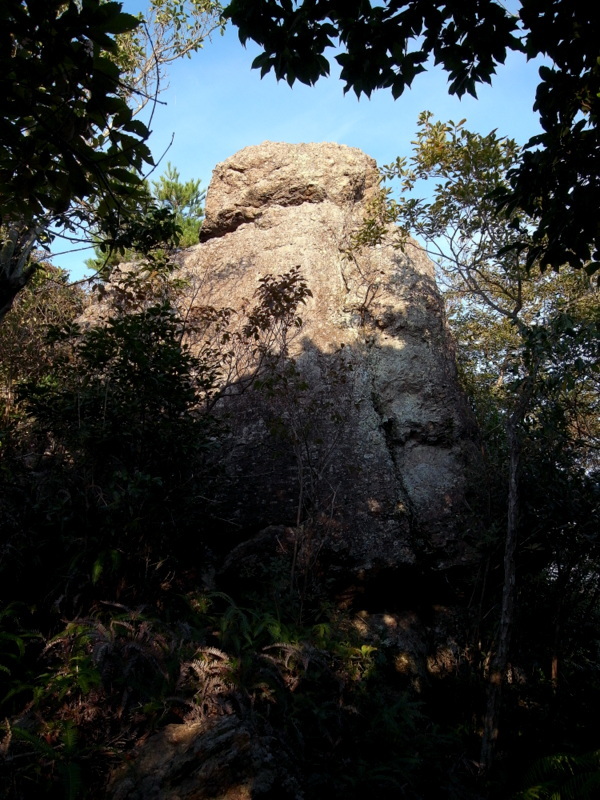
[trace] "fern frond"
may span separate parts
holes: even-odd
[[[529,787],[516,795],[516,800],[593,800],[600,795],[600,750],[580,755],[560,753],[545,757],[536,761],[525,776],[524,782]]]

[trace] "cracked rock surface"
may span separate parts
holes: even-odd
[[[434,265],[414,242],[403,251],[393,245],[393,231],[381,244],[348,253],[352,238],[380,184],[375,162],[359,150],[336,144],[284,144],[268,142],[242,150],[215,168],[208,192],[201,243],[183,253],[181,261],[195,288],[197,303],[238,309],[249,306],[261,277],[299,267],[313,294],[300,309],[303,325],[289,345],[300,376],[289,381],[288,392],[246,392],[221,404],[236,445],[224,466],[236,489],[229,501],[232,522],[241,530],[254,526],[253,533],[270,525],[319,525],[333,566],[345,564],[358,571],[384,565],[409,564],[425,550],[439,567],[467,558],[457,528],[464,499],[468,465],[474,454],[471,424],[457,382],[453,352],[444,321],[443,304],[434,279]]]

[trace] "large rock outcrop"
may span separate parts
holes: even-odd
[[[234,714],[193,723],[169,725],[148,739],[139,749],[134,760],[112,774],[108,790],[110,800],[253,800],[276,797],[280,800],[303,800],[304,795],[294,773],[293,757],[277,737],[249,719],[241,720]]]
[[[302,326],[278,327],[267,343],[276,357],[257,371],[261,356],[244,337],[225,340],[233,355],[223,377],[223,395],[213,409],[226,420],[229,440],[220,451],[218,479],[210,497],[220,517],[216,586],[235,595],[246,586],[271,598],[310,595],[311,583],[341,610],[346,609],[348,635],[389,657],[397,680],[417,690],[453,669],[459,649],[453,632],[461,615],[444,605],[450,569],[470,560],[461,520],[472,448],[469,418],[457,383],[452,348],[444,323],[443,303],[435,285],[433,265],[414,242],[404,252],[394,246],[393,230],[379,245],[352,249],[352,236],[360,227],[379,186],[375,162],[358,150],[332,144],[267,144],[242,150],[216,168],[208,193],[202,243],[180,254],[182,269],[189,281],[188,314],[219,351],[223,343],[218,321],[247,320],[261,279],[297,268],[312,292],[300,309]],[[302,730],[254,712],[234,690],[231,703],[213,703],[202,720],[192,716],[139,743],[127,764],[113,773],[107,793],[111,800],[178,800],[274,798],[297,800],[312,795],[310,724],[306,742]],[[274,664],[270,648],[256,655],[253,664]],[[303,691],[294,684],[285,691]]]
[[[208,192],[201,243],[182,254],[182,264],[195,288],[195,303],[239,309],[250,304],[261,277],[298,268],[313,294],[300,309],[303,325],[285,346],[297,365],[275,384],[237,394],[222,403],[235,445],[225,467],[233,490],[227,500],[229,520],[244,539],[269,526],[285,526],[319,538],[318,548],[335,568],[343,565],[357,571],[410,563],[425,552],[437,568],[464,560],[465,544],[456,531],[465,491],[465,470],[472,448],[464,402],[458,389],[452,347],[446,331],[442,301],[435,283],[433,264],[414,242],[401,251],[390,236],[378,245],[351,250],[351,242],[380,186],[375,162],[359,150],[335,144],[264,144],[244,149],[216,167]]]

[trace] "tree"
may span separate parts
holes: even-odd
[[[509,173],[497,197],[498,205],[509,213],[515,226],[520,225],[516,212],[521,210],[536,227],[531,237],[524,230],[513,246],[527,252],[527,264],[557,269],[565,263],[594,272],[600,267],[600,230],[596,211],[600,203],[600,74],[596,33],[600,19],[600,8],[583,0],[520,0],[517,14],[513,14],[495,0],[451,0],[441,5],[430,0],[387,0],[376,4],[363,0],[232,0],[224,12],[238,28],[242,43],[252,38],[264,49],[252,65],[264,75],[273,69],[277,78],[312,84],[329,73],[329,62],[323,52],[337,45],[343,51],[336,57],[346,89],[369,95],[374,89],[389,88],[397,99],[432,59],[449,74],[449,93],[476,95],[477,84],[490,81],[509,50],[524,52],[528,59],[544,57],[551,65],[542,67],[534,105],[544,132],[530,140]]]
[[[152,261],[167,260],[170,253],[177,247],[188,247],[198,243],[199,231],[203,217],[203,205],[205,191],[200,189],[200,180],[192,180],[182,183],[177,169],[168,163],[165,173],[150,185],[146,183],[144,193],[139,196],[135,204],[129,204],[127,217],[115,222],[111,237],[107,238],[106,231],[98,230],[95,235],[95,257],[86,260],[86,267],[94,271],[102,278],[106,277],[114,267],[121,263],[143,259]]]
[[[138,15],[141,25],[117,37],[118,51],[116,61],[123,74],[123,91],[135,114],[167,88],[166,73],[167,66],[182,57],[188,57],[203,47],[203,43],[216,30],[224,31],[222,7],[218,0],[149,0],[146,12]]]
[[[69,325],[82,312],[85,295],[79,286],[69,284],[67,273],[48,263],[41,262],[27,285],[15,301],[13,312],[0,327],[0,393],[3,397],[5,410],[9,410],[14,399],[14,391],[20,381],[39,377],[50,369],[53,355],[52,347],[47,340],[48,329],[53,326],[61,327]]]
[[[36,269],[29,257],[37,243],[47,241],[50,223],[72,226],[85,215],[91,205],[98,205],[100,213],[133,197],[143,186],[141,170],[153,161],[146,143],[148,127],[136,120],[121,93],[121,74],[112,57],[117,49],[115,36],[138,27],[139,20],[121,11],[121,3],[84,0],[80,2],[7,0],[0,11],[0,89],[5,100],[4,114],[0,126],[0,191],[2,247],[0,254],[0,318],[6,313],[16,295]]]
[[[288,338],[301,329],[299,310],[311,293],[297,268],[277,276],[267,275],[258,283],[254,305],[238,315],[231,309],[189,308],[191,287],[167,266],[146,261],[115,271],[112,282],[103,285],[102,303],[92,311],[91,326],[72,321],[72,299],[47,290],[38,307],[55,325],[34,324],[40,353],[34,364],[22,365],[14,355],[11,316],[0,338],[7,369],[0,369],[0,393],[9,388],[16,401],[0,417],[0,475],[7,544],[0,557],[4,599],[22,594],[13,578],[21,570],[21,553],[46,554],[28,568],[44,572],[35,583],[76,602],[77,584],[88,599],[102,586],[155,602],[162,581],[177,561],[202,552],[207,545],[217,503],[215,483],[225,451],[225,425],[211,413],[216,403],[228,394],[237,397],[260,379],[268,378],[287,358]],[[15,314],[33,307],[34,284],[43,285],[39,271],[16,303]],[[32,586],[26,582],[24,591],[32,596]],[[65,286],[77,300],[78,290]]]
[[[146,142],[150,131],[134,114],[158,93],[165,64],[200,47],[204,36],[218,23],[220,5],[206,0],[192,0],[184,4],[161,0],[151,0],[149,14],[152,28],[140,18],[122,12],[122,3],[102,0],[7,0],[0,10],[0,89],[5,100],[3,117],[0,126],[0,321],[10,308],[14,298],[35,272],[37,261],[30,257],[37,246],[48,244],[55,234],[50,231],[62,229],[76,242],[93,230],[102,232],[108,246],[123,246],[123,220],[131,215],[146,192],[143,169],[154,164]],[[156,242],[164,237],[164,229],[154,235]]]
[[[421,114],[414,155],[409,162],[401,158],[384,170],[385,176],[401,180],[399,199],[391,202],[385,190],[373,203],[372,214],[355,238],[354,245],[375,244],[388,234],[390,222],[398,225],[398,247],[415,246],[408,234],[416,234],[439,266],[441,281],[445,285],[464,378],[477,406],[483,401],[485,414],[493,410],[494,424],[503,426],[505,455],[501,466],[506,483],[504,574],[498,632],[492,648],[487,710],[485,715],[481,762],[485,772],[491,765],[499,726],[500,694],[509,661],[511,642],[517,610],[516,565],[524,512],[520,494],[525,472],[537,474],[537,481],[566,481],[565,475],[582,486],[588,484],[586,474],[597,468],[599,367],[597,346],[599,325],[597,297],[586,274],[545,274],[530,270],[516,243],[522,235],[509,218],[498,217],[492,195],[503,187],[520,154],[515,142],[495,135],[481,136],[467,131],[462,124],[434,122],[429,112]],[[429,179],[437,180],[429,200],[412,196]],[[539,507],[537,528],[546,538],[553,526]],[[564,562],[564,548],[561,556],[546,539],[543,545],[552,564]],[[582,527],[583,521],[574,505],[568,525],[575,531]],[[548,458],[549,442],[554,442],[559,455]]]
[[[176,224],[181,228],[180,246],[187,247],[198,243],[200,225],[204,216],[203,205],[206,193],[200,186],[200,180],[192,180],[182,183],[177,169],[169,161],[165,173],[159,177],[158,181],[152,181],[152,195],[160,207],[166,208],[174,212]]]

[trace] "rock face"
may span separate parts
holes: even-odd
[[[320,553],[328,553],[332,568],[344,564],[357,571],[410,563],[426,552],[437,568],[464,560],[464,545],[456,534],[456,521],[465,493],[465,468],[472,452],[468,418],[457,384],[451,344],[445,326],[442,302],[435,283],[433,264],[414,242],[401,251],[390,236],[378,245],[350,250],[351,241],[380,185],[375,162],[359,150],[334,144],[264,144],[244,149],[216,167],[208,192],[201,243],[182,254],[182,264],[195,288],[196,303],[238,309],[249,306],[261,278],[297,268],[313,294],[299,310],[303,325],[285,343],[285,350],[296,366],[283,368],[277,380],[232,396],[221,404],[235,445],[225,467],[235,489],[227,504],[231,522],[245,539],[268,526],[289,526],[307,538],[318,536]]]
[[[219,457],[222,551],[217,577],[219,589],[265,586],[276,595],[278,575],[285,568],[282,586],[308,592],[312,578],[331,589],[338,609],[348,609],[354,630],[373,648],[394,651],[394,670],[417,690],[433,675],[442,675],[454,662],[451,615],[439,590],[448,569],[469,560],[459,519],[467,485],[466,468],[474,449],[431,262],[413,242],[404,253],[393,245],[393,231],[379,246],[351,249],[350,244],[379,188],[375,162],[358,150],[332,144],[265,144],[243,150],[216,167],[208,194],[201,244],[181,253],[181,264],[190,286],[188,313],[217,349],[224,344],[218,320],[238,318],[219,309],[235,308],[242,330],[261,279],[297,268],[312,293],[299,309],[303,324],[270,328],[266,350],[252,352],[252,338],[225,340],[232,353],[216,412],[226,420],[230,439]],[[113,774],[107,794],[113,800],[180,800],[274,798],[301,800],[306,796],[301,745],[248,711],[238,714],[231,710],[220,716],[170,725],[138,746],[127,765]],[[422,604],[430,609],[427,626],[415,611]]]
[[[243,721],[234,715],[194,723],[169,725],[154,735],[140,748],[136,760],[113,773],[108,789],[108,796],[113,800],[221,800],[252,800],[277,797],[281,800],[303,800],[304,796],[293,773],[293,760],[276,736],[260,729],[248,720]]]

